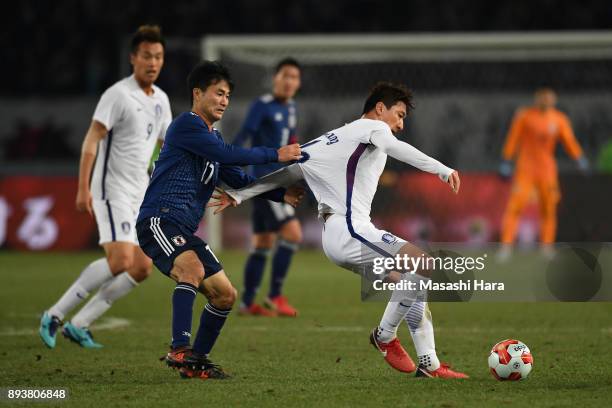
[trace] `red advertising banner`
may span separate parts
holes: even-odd
[[[384,211],[373,211],[373,219],[375,224],[411,241],[425,240],[435,242],[464,242],[481,243],[498,241],[501,221],[511,189],[511,182],[491,173],[469,173],[461,175],[461,186],[459,194],[454,194],[449,187],[430,174],[419,172],[400,173],[393,183],[386,188],[379,188],[379,193],[390,195],[382,204]],[[538,240],[538,214],[535,193],[531,204],[526,208],[519,225],[518,240],[524,242],[533,242]]]
[[[379,228],[388,230],[405,239],[412,241],[487,243],[498,241],[502,216],[510,193],[511,182],[491,173],[466,173],[461,175],[461,192],[456,195],[433,175],[417,172],[406,172],[383,176],[372,209],[372,221]],[[13,176],[0,179],[0,248],[32,250],[77,250],[94,248],[97,244],[97,231],[94,219],[85,213],[77,212],[74,204],[77,187],[77,177],[53,177]],[[562,197],[558,212],[559,218],[558,240],[563,241],[609,241],[612,228],[612,221],[609,210],[608,188],[611,178],[605,176],[586,178],[579,176],[561,178]],[[223,241],[226,247],[248,247],[251,243],[250,202],[226,212],[223,217]],[[297,210],[305,231],[303,246],[320,247],[321,222],[316,219],[316,203],[308,200]],[[524,243],[537,242],[539,233],[539,222],[537,202],[534,194],[520,221],[517,240]]]
[[[36,250],[70,250],[90,248],[96,243],[96,229],[94,219],[86,213],[77,212],[75,208],[75,201],[77,189],[77,179],[73,177],[48,177],[14,176],[0,179],[0,247],[15,249]]]

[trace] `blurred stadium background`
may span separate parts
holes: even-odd
[[[0,112],[0,247],[7,249],[52,250],[78,250],[97,247],[94,221],[74,210],[80,146],[101,91],[130,72],[128,38],[143,23],[159,23],[167,40],[165,64],[158,83],[170,96],[174,115],[189,108],[185,78],[191,67],[202,58],[219,59],[231,67],[237,86],[228,112],[221,123],[226,140],[232,140],[252,99],[269,90],[271,70],[277,60],[290,54],[304,64],[302,89],[298,96],[298,135],[303,143],[358,116],[368,87],[378,80],[402,81],[415,90],[417,107],[401,137],[463,173],[462,194],[451,202],[444,186],[391,160],[381,181],[373,212],[375,223],[411,240],[494,242],[499,239],[499,222],[511,185],[496,175],[503,142],[514,111],[520,106],[530,104],[535,87],[550,86],[559,92],[559,108],[570,116],[576,135],[593,167],[589,175],[581,174],[564,153],[559,152],[563,198],[559,207],[559,241],[611,241],[612,223],[608,208],[612,168],[612,28],[612,4],[605,1],[470,2],[469,6],[438,1],[390,2],[353,1],[243,2],[166,2],[24,1],[7,5],[3,27],[3,53],[7,62],[1,77]],[[226,214],[220,227],[203,221],[201,232],[215,247],[246,248],[250,243],[247,205]],[[305,233],[305,246],[319,247],[320,231],[311,200],[299,210]],[[519,237],[524,243],[537,241],[537,209],[533,207],[522,222]]]

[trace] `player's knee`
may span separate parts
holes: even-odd
[[[187,271],[186,270],[185,276],[194,286],[198,287],[203,280],[205,276],[205,271],[202,265],[194,265],[194,266]]]
[[[133,267],[130,274],[135,281],[137,282],[141,282],[145,280],[151,273],[152,269],[152,264],[151,262],[143,264],[137,265]]]
[[[192,284],[194,286],[198,287],[203,280],[205,275],[204,267],[200,264],[194,264],[192,265],[182,265],[181,267],[173,269],[173,274],[177,279],[178,282],[183,282]]]
[[[171,274],[178,282],[186,282],[198,287],[203,280],[205,275],[205,271],[203,266],[196,254],[192,251],[186,251],[177,257],[174,262],[174,267]]]
[[[125,271],[131,268],[133,264],[133,257],[128,254],[124,253],[112,254],[108,259],[110,269],[112,274],[116,275]]]
[[[299,244],[301,243],[303,238],[301,229],[299,228],[293,228],[282,232],[281,236],[284,240],[295,244]]]
[[[275,240],[275,238],[273,234],[256,234],[253,239],[254,247],[257,249],[271,249],[274,244]]]
[[[545,219],[549,219],[556,218],[556,204],[552,203],[544,203],[540,208],[540,215]]]
[[[237,291],[234,287],[230,285],[227,289],[220,293],[216,296],[213,302],[214,306],[224,309],[231,309],[236,301],[238,296]]]

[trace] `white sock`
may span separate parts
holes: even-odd
[[[386,343],[390,342],[396,337],[396,333],[399,325],[409,309],[412,302],[404,300],[405,301],[389,301],[384,312],[377,331],[377,337],[381,342]]]
[[[397,329],[409,310],[412,304],[418,300],[422,300],[426,298],[426,292],[419,290],[413,290],[397,288],[393,292],[384,312],[377,331],[377,338],[381,341],[387,343],[393,340],[396,336]],[[405,282],[415,282],[418,289],[418,282],[423,279],[420,275],[405,274],[401,279]]]
[[[96,294],[72,319],[71,322],[74,326],[81,328],[88,327],[111,307],[114,301],[124,296],[139,284],[127,272],[123,272],[104,284]]]
[[[81,273],[77,279],[62,296],[48,311],[49,314],[63,320],[66,314],[70,312],[74,307],[89,296],[90,292],[94,290],[113,277],[108,262],[105,258],[101,258],[89,264]]]
[[[423,365],[427,370],[432,371],[440,368],[440,363],[435,350],[435,341],[431,314],[426,302],[419,301],[414,302],[406,314],[405,319],[408,325],[415,347],[416,352],[419,360],[419,365]]]

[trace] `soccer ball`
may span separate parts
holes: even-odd
[[[533,366],[533,358],[529,349],[525,344],[520,341],[511,339],[507,339],[495,344],[492,349],[488,359],[488,365],[493,376],[500,381],[513,381],[525,379],[529,374]]]

